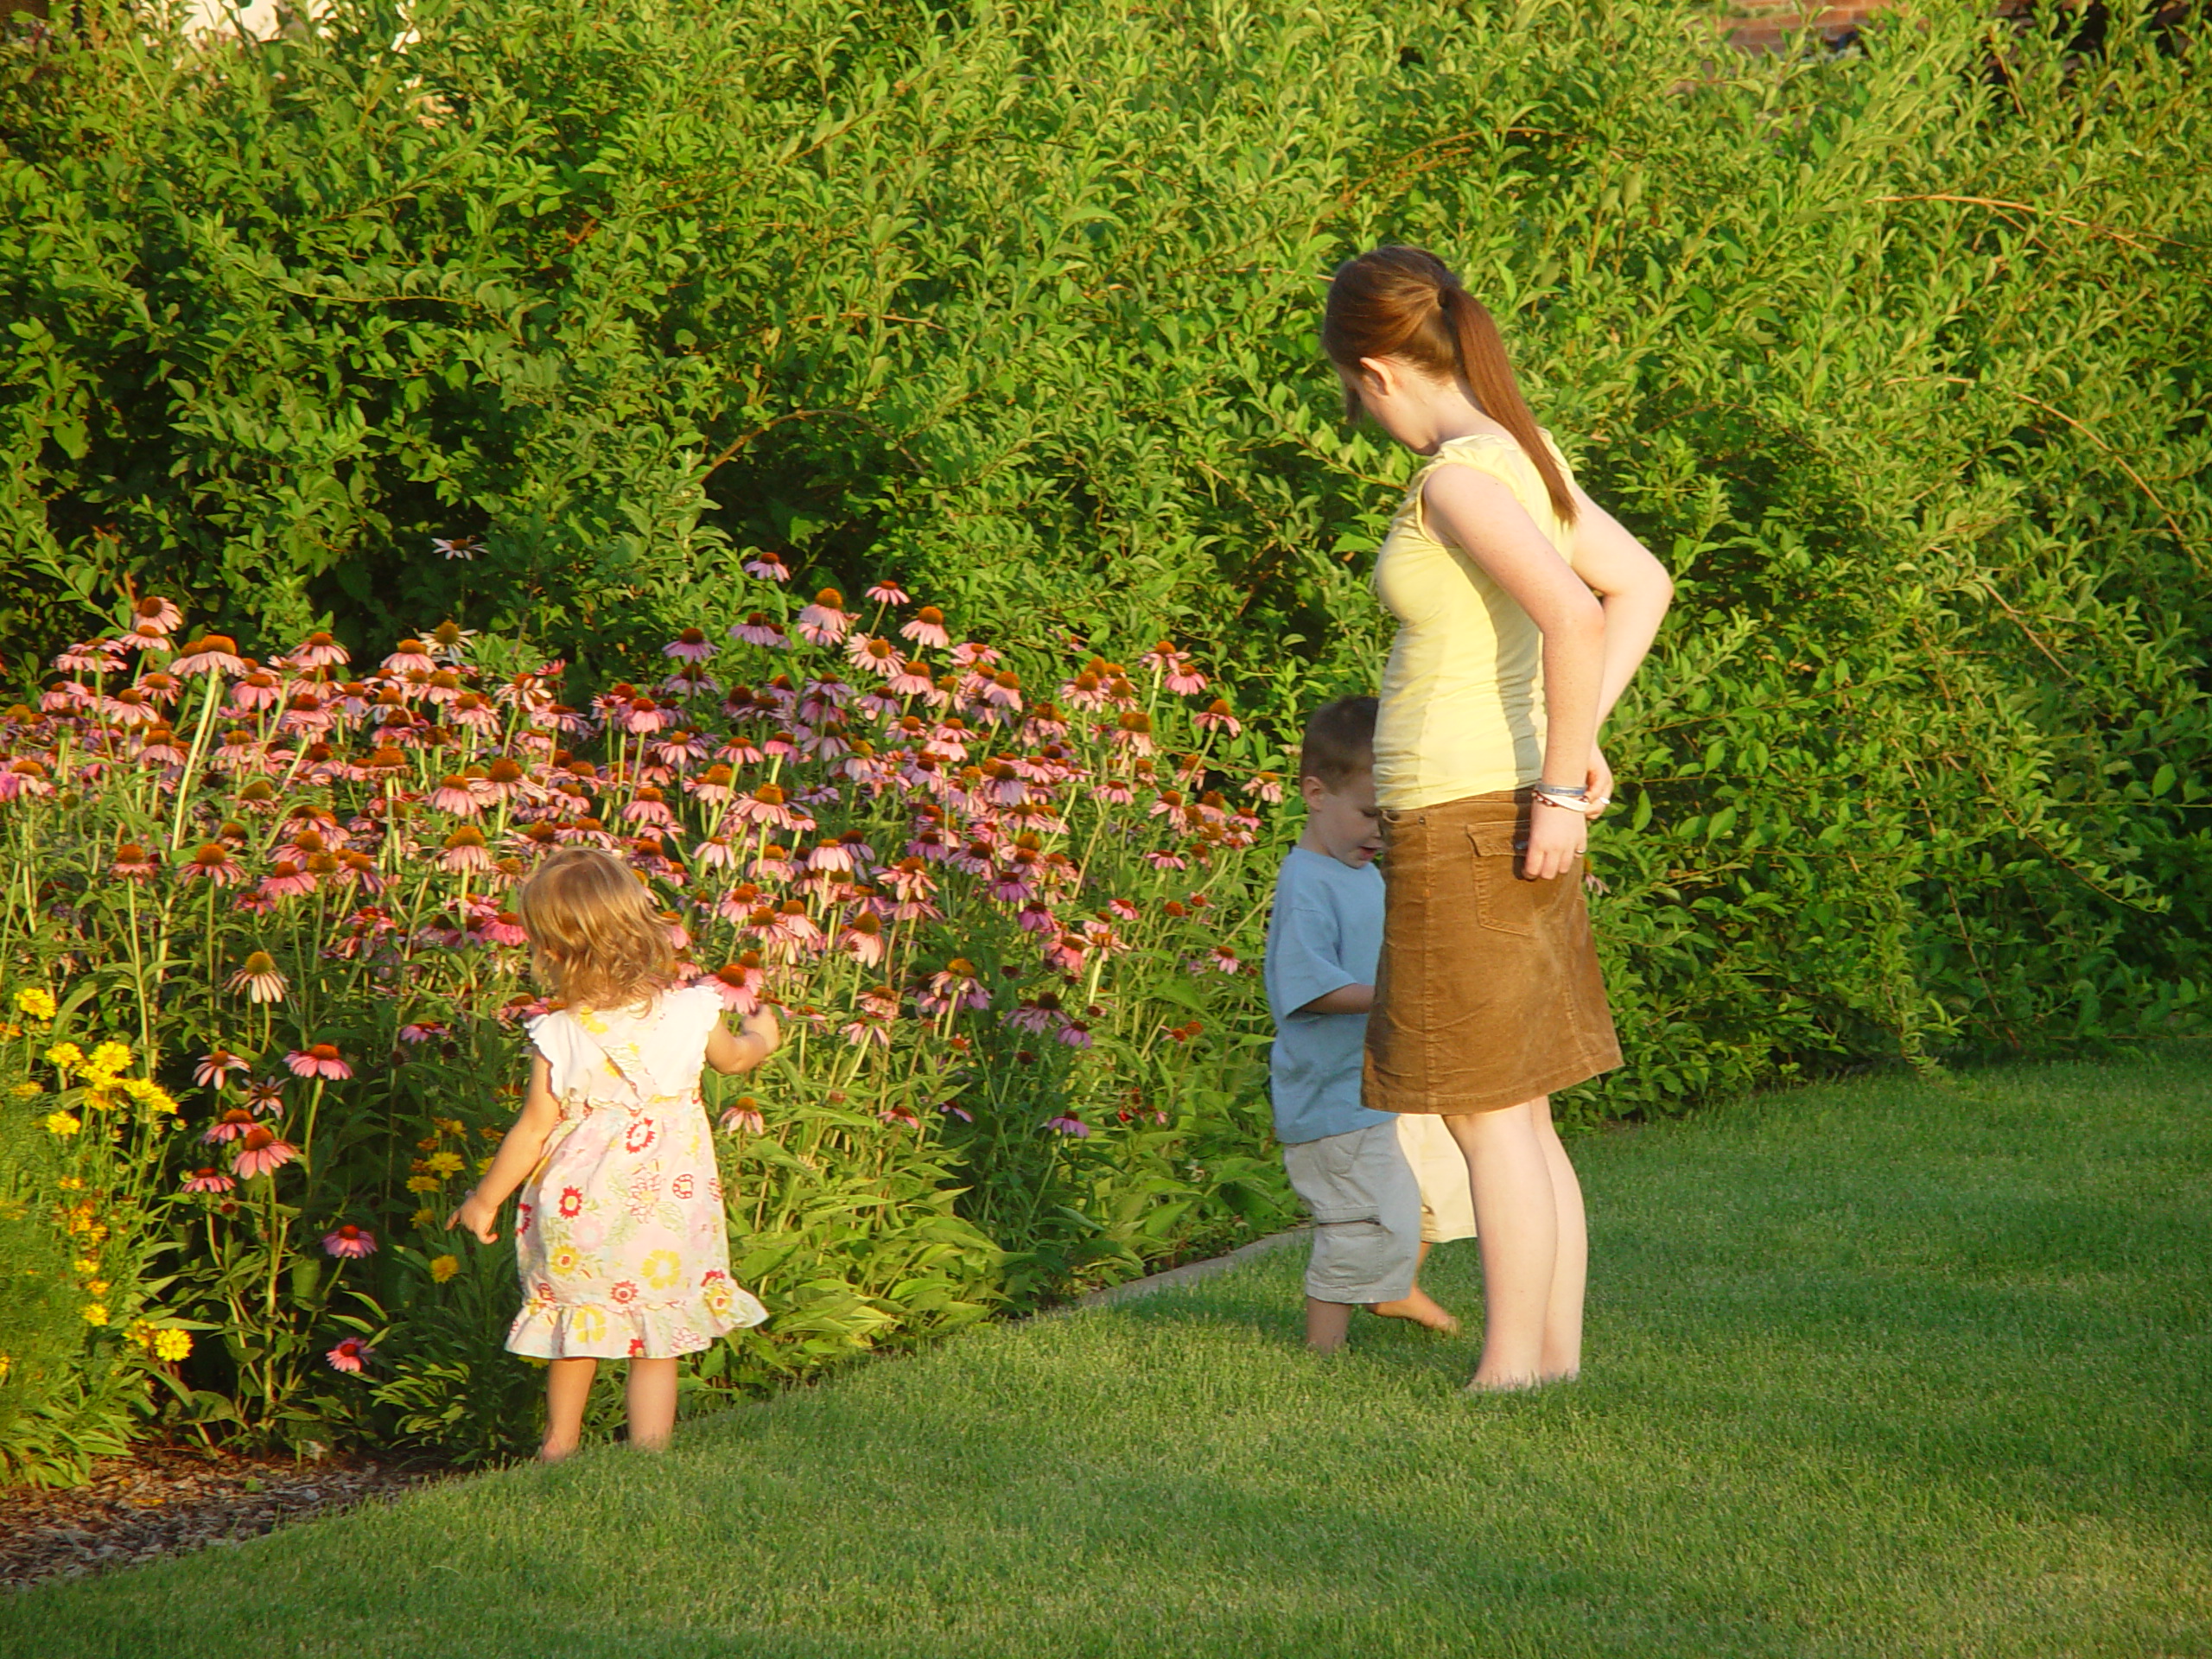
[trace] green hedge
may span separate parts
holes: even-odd
[[[1588,481],[1675,569],[1680,609],[1614,740],[1630,812],[1601,837],[1602,922],[1632,1063],[1602,1104],[1656,1109],[1809,1064],[2121,1039],[2193,1021],[2206,964],[2206,422],[2208,86],[2185,39],[2117,20],[2097,56],[1959,5],[1899,11],[1867,29],[1858,54],[1740,60],[1715,46],[1710,11],[1655,3],[1193,5],[1089,0],[960,8],[429,0],[410,12],[341,6],[319,36],[199,55],[120,29],[10,48],[0,73],[0,512],[13,572],[0,637],[20,671],[127,582],[157,582],[265,647],[326,620],[357,645],[450,615],[563,649],[601,674],[676,626],[723,624],[744,604],[743,554],[773,548],[821,580],[900,574],[988,629],[1138,650],[1162,628],[1233,665],[1244,705],[1285,732],[1303,702],[1373,679],[1385,633],[1363,577],[1405,459],[1340,426],[1313,342],[1322,276],[1338,257],[1384,238],[1437,246],[1496,304],[1546,417]],[[436,557],[432,537],[482,539],[475,561]]]

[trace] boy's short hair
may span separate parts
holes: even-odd
[[[1342,696],[1315,709],[1306,722],[1298,762],[1297,778],[1313,777],[1334,793],[1357,775],[1371,770],[1379,700],[1372,696]]]

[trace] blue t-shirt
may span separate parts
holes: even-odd
[[[1390,1115],[1362,1107],[1362,1066],[1367,1018],[1364,1014],[1300,1014],[1294,1011],[1346,984],[1374,984],[1379,960],[1384,912],[1384,878],[1373,864],[1356,868],[1321,854],[1294,847],[1279,871],[1263,969],[1266,992],[1277,1031],[1270,1058],[1275,1132],[1282,1143],[1300,1143],[1392,1121]]]

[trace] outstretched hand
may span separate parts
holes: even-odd
[[[496,1225],[499,1206],[486,1202],[473,1189],[458,1208],[449,1216],[445,1224],[448,1231],[460,1225],[474,1236],[480,1243],[488,1245],[497,1242],[499,1236]]]

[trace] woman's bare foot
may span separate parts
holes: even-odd
[[[1406,1299],[1370,1306],[1370,1311],[1380,1317],[1408,1319],[1440,1334],[1452,1336],[1459,1334],[1461,1327],[1459,1320],[1416,1286]]]

